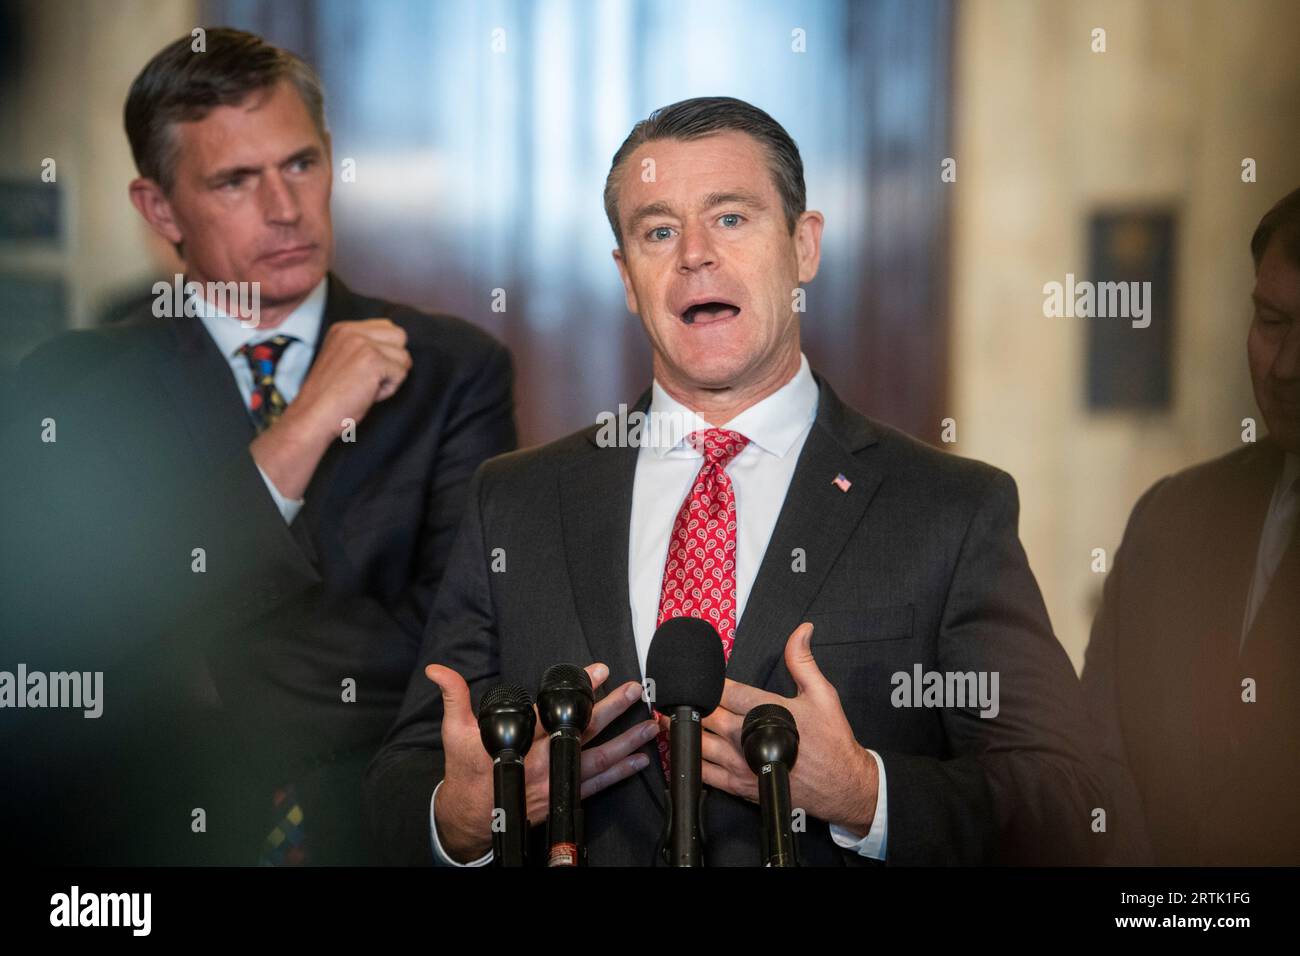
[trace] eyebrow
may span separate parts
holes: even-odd
[[[254,175],[263,171],[263,166],[245,166],[226,167],[218,170],[206,178],[208,182],[217,183],[238,176]],[[321,148],[316,145],[309,145],[299,149],[283,160],[274,165],[282,166],[306,159],[320,158],[322,154]]]
[[[628,223],[628,232],[635,232],[640,225],[646,220],[652,218],[675,215],[667,202],[657,201],[639,207],[633,214]]]
[[[767,206],[757,194],[742,190],[738,191],[719,193],[712,193],[706,196],[701,208],[708,209],[723,205],[739,205],[756,209],[761,209]]]
[[[758,195],[744,190],[726,192],[716,192],[706,195],[700,205],[700,209],[709,209],[724,205],[738,205],[753,209],[763,209],[767,206]],[[629,233],[635,232],[645,220],[658,217],[673,217],[677,215],[667,201],[657,201],[639,207],[632,215],[626,228]]]

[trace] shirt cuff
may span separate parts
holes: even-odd
[[[304,504],[304,499],[290,499],[282,494],[262,468],[255,464],[286,524],[291,524]]]
[[[431,843],[436,864],[458,867],[479,867],[489,864],[493,858],[493,851],[489,850],[486,854],[478,859],[468,863],[460,863],[450,857],[444,850],[440,842],[434,815],[434,809],[438,790],[442,784],[441,780],[434,789],[430,804],[430,820]]]
[[[859,838],[841,827],[831,824],[830,831],[833,841],[841,848],[854,851],[862,856],[881,861],[885,859],[887,839],[887,795],[886,774],[882,759],[874,750],[867,750],[875,760],[878,773],[878,785],[875,815],[870,828],[866,836]]]

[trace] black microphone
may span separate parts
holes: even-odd
[[[589,723],[593,707],[593,686],[585,669],[572,664],[555,664],[544,673],[538,695],[538,710],[543,725],[550,735],[549,768],[549,810],[547,830],[547,866],[585,866],[586,857],[580,800],[580,782],[581,738]]]
[[[654,709],[670,717],[670,752],[669,815],[662,861],[671,866],[704,866],[700,821],[701,779],[701,720],[716,710],[723,692],[726,666],[720,636],[713,626],[703,619],[684,617],[667,619],[655,632],[648,653],[646,671]]]
[[[531,698],[525,689],[516,685],[502,684],[491,689],[483,697],[478,712],[480,734],[484,747],[493,760],[494,811],[492,820],[494,865],[506,867],[523,866],[529,826],[527,816],[524,759],[533,741],[536,717]]]
[[[750,710],[744,719],[741,736],[742,749],[750,767],[758,777],[760,810],[762,819],[761,846],[761,864],[772,867],[796,867],[798,863],[791,822],[789,775],[797,759],[799,737],[793,715],[784,707],[777,704],[761,704]]]

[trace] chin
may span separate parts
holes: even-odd
[[[324,264],[304,264],[287,269],[270,271],[257,277],[261,284],[261,296],[263,303],[286,301],[306,296],[325,276],[326,270]]]
[[[694,355],[685,357],[678,365],[687,378],[698,386],[706,388],[722,388],[731,386],[737,379],[741,378],[748,367],[747,362],[724,356],[708,355]]]

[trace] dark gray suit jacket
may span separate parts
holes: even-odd
[[[999,860],[1080,860],[1089,850],[1089,811],[1102,800],[1084,759],[1083,713],[1076,676],[1055,637],[1017,535],[1018,499],[1010,477],[986,465],[946,455],[853,412],[819,379],[821,402],[737,632],[727,676],[785,696],[795,692],[781,656],[788,637],[801,621],[813,621],[817,665],[836,687],[856,738],[883,757],[888,783],[888,863],[972,863]],[[594,427],[546,446],[500,457],[480,468],[401,714],[367,774],[367,800],[373,828],[390,862],[430,863],[429,801],[444,768],[439,736],[442,697],[422,671],[431,661],[448,665],[467,677],[475,702],[495,683],[508,680],[535,690],[547,665],[604,661],[611,669],[606,688],[640,678],[628,601],[628,542],[636,448],[597,448]],[[663,827],[664,781],[656,758],[645,771],[585,801],[588,853],[593,864],[650,865]],[[994,719],[981,719],[976,709],[902,709],[891,706],[891,675],[920,663],[926,671],[1000,671],[1001,713]],[[706,857],[709,865],[757,865],[760,852],[757,805],[714,791],[705,800]],[[833,844],[824,821],[810,821],[800,849],[807,864],[856,864],[868,861]],[[638,704],[604,731],[605,740],[648,715]],[[506,572],[490,571],[493,551],[504,549]],[[806,553],[806,571],[793,571],[796,548]],[[840,472],[853,483],[846,494],[832,483]]]
[[[1101,751],[1103,775],[1114,801],[1109,817],[1107,859],[1113,863],[1175,865],[1300,865],[1300,565],[1300,528],[1294,536],[1242,646],[1241,632],[1264,522],[1284,462],[1281,450],[1268,439],[1160,480],[1136,504],[1105,585],[1103,605],[1094,623],[1082,682]],[[1256,701],[1242,700],[1244,678],[1255,681]]]
[[[247,449],[256,434],[229,366],[197,318],[155,319],[59,336],[24,361],[8,411],[0,485],[5,535],[0,547],[1,666],[105,671],[105,713],[98,721],[30,710],[4,723],[0,757],[8,814],[0,845],[10,858],[73,863],[253,863],[273,820],[270,798],[275,788],[292,781],[307,815],[314,862],[366,862],[360,775],[397,713],[463,509],[469,481],[479,463],[515,446],[510,356],[503,346],[469,323],[358,294],[331,275],[318,342],[336,322],[386,316],[406,330],[413,365],[397,394],[373,407],[356,429],[355,442],[333,442],[312,477],[301,512],[286,526]],[[191,833],[191,809],[207,810],[207,834]],[[44,418],[55,420],[57,442],[40,441]],[[204,548],[207,570],[194,574],[192,550]],[[344,699],[343,681],[354,681],[355,699]]]

